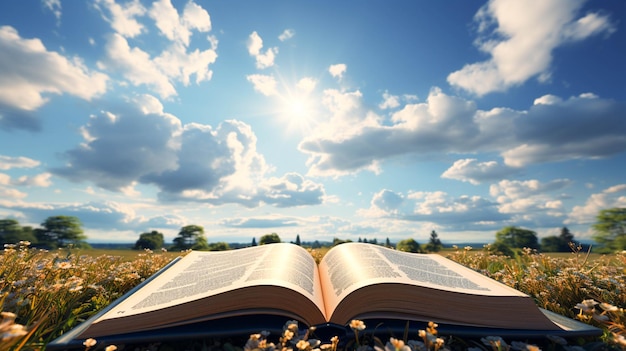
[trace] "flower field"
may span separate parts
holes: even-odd
[[[175,254],[144,252],[131,259],[110,255],[77,255],[66,250],[51,252],[29,248],[28,242],[4,248],[0,265],[0,302],[3,311],[0,322],[0,351],[15,349],[43,349],[47,343],[69,330],[128,291],[171,261]],[[466,248],[445,252],[445,256],[532,296],[539,306],[602,328],[606,331],[599,340],[582,340],[580,345],[551,341],[549,349],[580,350],[586,345],[594,345],[595,349],[626,349],[626,318],[623,308],[626,304],[626,252],[591,259],[577,247],[569,257],[555,257],[524,249],[515,259],[493,254],[488,249],[478,250]],[[505,341],[492,341],[497,339],[486,339],[487,343],[477,349],[492,350],[512,349]],[[381,349],[402,350],[409,346],[395,339],[390,343],[381,345]],[[426,348],[446,349],[445,338],[437,335],[438,341],[429,345],[425,338]],[[311,342],[301,344],[311,349]],[[320,252],[312,251],[317,260]],[[293,349],[300,348],[294,343]],[[236,345],[240,349],[245,345]]]

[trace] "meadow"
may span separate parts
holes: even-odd
[[[523,341],[503,340],[495,336],[468,343],[449,336],[438,336],[435,323],[424,330],[412,331],[415,341],[391,339],[387,343],[377,340],[368,344],[381,350],[395,351],[459,349],[492,350],[527,349],[579,350],[626,349],[626,318],[623,308],[626,304],[626,252],[610,255],[590,255],[576,247],[571,254],[542,254],[529,250],[523,250],[514,258],[493,254],[488,248],[474,249],[467,247],[440,252],[445,256],[532,296],[539,306],[601,328],[605,331],[601,338],[570,340],[553,338],[540,345],[527,344]],[[153,274],[182,253],[98,250],[61,250],[50,252],[29,248],[26,242],[17,245],[5,247],[0,265],[0,303],[2,307],[0,326],[0,351],[16,349],[44,349],[47,343],[71,329]],[[263,334],[252,335],[249,341],[235,346],[219,343],[212,346],[204,344],[196,349],[253,350],[270,351],[285,348],[304,351],[337,347],[337,343],[323,344],[307,339],[306,335],[298,337],[292,333],[288,341],[283,334],[274,345]],[[351,349],[361,345],[360,351],[366,351],[365,341],[358,338],[361,326],[357,322],[356,340],[348,344]],[[323,256],[325,249],[309,251],[317,261]],[[159,349],[168,350],[166,344]],[[290,332],[287,325],[284,332]]]

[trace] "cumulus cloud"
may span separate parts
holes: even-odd
[[[626,208],[626,184],[619,184],[607,188],[598,193],[593,194],[589,196],[584,205],[574,207],[567,217],[566,224],[588,224],[595,223],[596,217],[601,210],[612,208]]]
[[[247,75],[246,79],[253,84],[254,90],[255,90],[266,96],[273,96],[278,94],[277,85],[277,81],[273,76],[258,74]]]
[[[497,221],[500,226],[502,220],[508,220],[509,216],[498,211],[497,204],[478,196],[469,196],[463,195],[455,197],[441,191],[432,192],[412,191],[404,194],[385,189],[373,195],[369,210],[361,211],[361,215],[369,217],[389,217],[408,221],[433,223],[442,228],[449,230],[490,230],[495,228]]]
[[[174,144],[176,136],[183,130],[180,121],[174,116],[163,112],[160,104],[154,97],[142,96],[118,111],[103,111],[99,114],[91,116],[89,123],[82,128],[84,143],[78,147],[63,153],[67,163],[64,167],[53,168],[52,173],[76,182],[90,180],[100,187],[113,191],[117,191],[132,184],[133,181],[146,174],[162,172],[174,166],[177,162]]]
[[[194,32],[209,32],[211,28],[211,21],[208,12],[192,1],[186,4],[181,15],[169,0],[162,0],[153,3],[149,11],[144,8],[138,1],[129,3],[123,7],[107,0],[100,1],[114,16],[115,21],[111,20],[113,28],[117,32],[108,36],[105,48],[106,56],[98,62],[98,66],[102,69],[121,74],[126,79],[136,86],[144,85],[153,90],[163,98],[167,98],[177,95],[175,83],[180,81],[186,86],[190,84],[193,75],[196,84],[211,80],[213,71],[209,68],[217,59],[217,41],[214,37],[208,36],[209,47],[205,50],[196,49],[192,50],[188,48]],[[130,45],[126,38],[141,34],[144,27],[134,19],[142,14],[147,13],[154,21],[162,36],[170,41],[159,55],[153,56],[139,47]],[[121,21],[120,28],[115,27],[116,21]]]
[[[144,15],[147,11],[146,9],[139,0],[134,0],[121,4],[116,3],[115,0],[97,0],[94,5],[100,12],[104,20],[110,23],[112,28],[117,33],[125,37],[132,38],[137,36],[146,30],[143,24],[140,23],[136,18]]]
[[[79,57],[68,58],[56,52],[48,51],[42,42],[38,39],[23,39],[14,28],[9,26],[1,26],[0,31],[0,85],[0,128],[9,129],[14,128],[37,129],[39,125],[37,119],[28,113],[39,108],[49,100],[48,94],[69,94],[87,101],[106,93],[108,76],[102,73],[88,70]],[[26,117],[26,121],[21,120]]]
[[[264,69],[273,66],[274,64],[275,55],[279,52],[277,47],[268,48],[264,53],[262,52],[263,46],[263,41],[259,34],[255,31],[249,35],[247,46],[249,54],[255,58],[256,62],[256,67],[259,69]]]
[[[434,88],[425,103],[405,105],[402,109],[392,114],[390,120],[386,123],[378,116],[371,111],[364,110],[361,103],[361,93],[354,92],[325,91],[324,104],[333,115],[328,123],[322,123],[316,131],[302,141],[299,146],[300,150],[309,155],[310,173],[320,175],[340,175],[364,169],[375,170],[379,161],[400,155],[413,153],[452,152],[463,152],[477,148],[483,142],[479,123],[474,118],[477,112],[475,103],[447,95]],[[502,137],[498,138],[488,140],[491,144]],[[483,119],[483,124],[493,120]]]
[[[390,94],[389,94],[388,90],[383,93],[383,102],[380,103],[379,106],[380,109],[392,109],[400,106],[400,101],[399,96]]]
[[[113,34],[108,37],[105,49],[106,51],[106,57],[98,63],[100,68],[112,71],[119,72],[135,86],[146,85],[158,93],[161,97],[166,98],[177,94],[174,86],[167,76],[161,71],[156,63],[152,59],[148,53],[137,47],[131,48],[126,39],[122,36],[118,34]]]
[[[192,1],[188,2],[185,6],[181,17],[177,10],[172,4],[170,0],[160,0],[154,2],[148,14],[154,21],[161,34],[170,40],[181,43],[186,47],[189,46],[192,30],[196,30],[200,32],[207,32],[211,30],[211,21],[208,12]]]
[[[345,64],[334,64],[330,66],[328,70],[332,77],[336,78],[341,79],[343,78],[343,74],[345,73],[347,69],[347,65]]]
[[[557,227],[562,225],[566,215],[563,208],[563,203],[559,198],[564,196],[560,192],[571,185],[572,181],[568,179],[557,179],[547,182],[542,182],[534,180],[503,180],[496,184],[490,185],[490,195],[494,197],[499,205],[499,212],[511,215],[514,219],[513,222],[517,225],[539,227]]]
[[[499,180],[516,172],[516,170],[494,161],[479,162],[477,159],[470,158],[468,159],[462,159],[455,161],[453,165],[444,172],[441,176],[443,178],[459,180],[464,182],[468,182],[475,185],[488,181]]]
[[[106,48],[106,57],[98,63],[100,68],[120,73],[135,86],[145,85],[152,89],[163,98],[167,98],[177,94],[174,84],[177,80],[188,86],[191,76],[195,75],[195,84],[212,79],[212,72],[208,67],[217,60],[217,54],[213,48],[202,51],[197,49],[189,53],[184,46],[174,43],[157,57],[153,58],[146,52],[137,47],[131,47],[126,39],[117,33],[108,37]]]
[[[503,91],[513,86],[519,85],[533,77],[544,79],[550,75],[550,67],[554,50],[565,43],[582,40],[599,33],[611,33],[616,29],[608,17],[598,13],[589,13],[581,18],[576,18],[584,1],[556,0],[536,0],[520,2],[505,0],[491,0],[478,11],[475,16],[479,36],[476,42],[479,49],[491,56],[490,60],[465,65],[461,70],[451,73],[447,79],[450,84],[480,96],[495,91]]]
[[[621,117],[626,111],[626,104],[602,98],[588,93],[565,100],[552,95],[537,98],[528,110],[516,110],[498,107],[487,110],[479,110],[473,101],[446,94],[434,87],[424,103],[408,103],[396,110],[387,117],[379,115],[363,106],[361,93],[328,89],[324,92],[321,106],[327,110],[329,117],[325,120],[320,120],[316,127],[299,145],[299,149],[308,156],[309,174],[327,176],[340,176],[364,170],[379,172],[382,161],[405,155],[464,154],[475,152],[500,153],[505,165],[468,163],[458,163],[445,174],[447,178],[478,182],[488,173],[478,174],[477,167],[488,168],[490,173],[504,175],[531,164],[579,159],[591,159],[604,157],[626,151],[626,121]],[[463,175],[469,171],[474,172],[473,178]]]
[[[82,128],[84,143],[63,154],[67,162],[65,166],[52,169],[54,174],[76,182],[90,181],[104,189],[120,192],[131,189],[137,184],[151,184],[159,188],[159,198],[165,201],[195,201],[216,205],[235,203],[250,207],[254,207],[264,203],[280,207],[288,207],[321,204],[325,197],[324,187],[293,172],[280,177],[269,177],[271,167],[267,165],[263,156],[256,150],[257,138],[248,124],[234,120],[224,121],[216,127],[194,123],[183,125],[177,117],[163,111],[161,103],[154,96],[144,95],[127,102],[124,107],[113,111],[105,111],[91,117],[89,123]]]
[[[600,158],[616,154],[626,150],[626,121],[623,117],[626,110],[626,104],[612,100],[602,99],[592,94],[580,94],[582,95],[564,100],[554,96],[546,96],[536,99],[534,104],[525,115],[515,120],[515,129],[519,145],[502,152],[505,164],[515,167],[521,167],[531,164],[572,159]]]

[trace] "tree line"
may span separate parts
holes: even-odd
[[[16,219],[0,219],[0,239],[3,244],[15,244],[21,241],[29,241],[33,247],[52,249],[70,247],[89,248],[80,220],[76,216],[49,216],[39,227],[21,226]],[[528,248],[548,252],[567,252],[572,249],[571,244],[575,242],[574,234],[566,227],[562,227],[559,235],[545,237],[539,240],[536,231],[515,226],[507,226],[495,233],[495,241],[488,247],[495,252],[511,256],[515,254],[516,249]],[[147,249],[154,250],[162,249],[175,250],[206,250],[217,251],[230,249],[230,245],[225,242],[208,243],[203,227],[198,225],[188,225],[182,227],[170,246],[166,244],[163,233],[155,230],[141,233],[133,248],[139,250]],[[598,252],[608,252],[626,250],[626,208],[613,208],[600,210],[592,227],[594,231],[593,240],[600,245]],[[402,240],[393,245],[388,238],[382,245],[410,252],[436,252],[444,248],[437,232],[433,230],[427,243],[423,246],[411,238]],[[258,245],[254,237],[249,246],[253,246],[281,242],[279,235],[275,233],[261,235]],[[377,239],[366,239],[358,238],[359,242],[378,244]],[[335,238],[330,246],[334,246],[347,241]],[[294,244],[302,245],[299,233]],[[321,246],[317,240],[308,246],[315,247]]]

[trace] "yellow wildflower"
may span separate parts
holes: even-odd
[[[354,330],[359,330],[357,331],[363,330],[367,327],[366,326],[363,321],[355,319],[350,322],[350,328]]]

